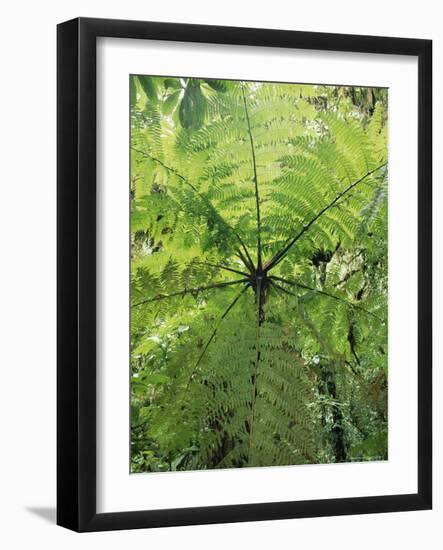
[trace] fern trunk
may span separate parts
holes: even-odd
[[[328,437],[334,458],[334,462],[344,462],[348,461],[348,446],[344,429],[343,427],[344,417],[339,401],[337,389],[336,370],[334,366],[325,365],[321,367],[321,381],[319,389],[321,395],[333,403],[328,407],[323,409],[322,419],[322,423],[326,428],[330,423],[330,429]],[[332,421],[328,423],[326,414],[330,414]]]

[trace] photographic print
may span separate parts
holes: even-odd
[[[130,268],[131,276],[130,381],[131,393],[130,472],[137,473],[355,462],[388,460],[388,365],[387,324],[388,290],[388,88],[222,80],[172,76],[130,75]]]

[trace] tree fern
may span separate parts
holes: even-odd
[[[284,465],[386,458],[387,454],[387,299],[387,191],[386,91],[352,90],[339,87],[185,79],[136,76],[131,80],[131,426],[131,471],[151,471]]]

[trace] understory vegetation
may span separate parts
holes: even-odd
[[[387,89],[139,76],[130,77],[131,101],[131,472],[147,472],[384,460],[387,454]]]

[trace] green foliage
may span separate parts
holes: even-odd
[[[131,78],[131,470],[135,472],[263,466],[387,459],[387,90],[374,89],[137,76]]]

